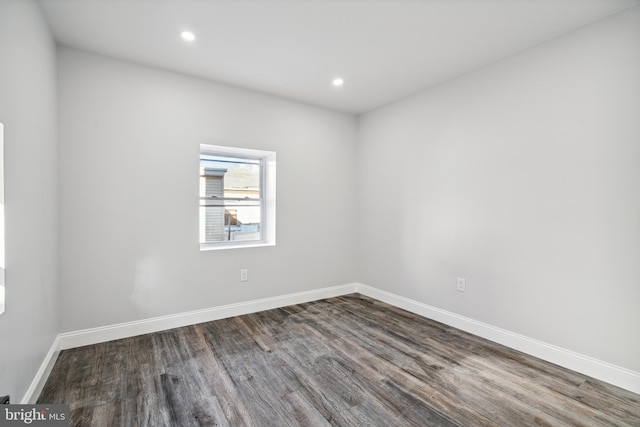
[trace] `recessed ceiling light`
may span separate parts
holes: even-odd
[[[181,34],[182,39],[183,39],[186,41],[194,41],[196,37],[195,38],[195,34],[189,31],[183,31]]]
[[[337,77],[333,79],[332,84],[337,87],[342,86],[344,84],[344,80],[342,78],[338,77]]]

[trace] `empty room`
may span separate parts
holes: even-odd
[[[640,426],[640,0],[0,0],[0,237],[0,425],[167,426]]]

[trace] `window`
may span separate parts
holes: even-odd
[[[199,234],[201,250],[270,245],[275,245],[275,152],[208,145],[201,145],[200,150],[199,218],[200,216]]]

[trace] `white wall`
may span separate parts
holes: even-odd
[[[360,117],[358,146],[361,236],[359,248],[359,280],[366,284],[635,371],[640,371],[640,58],[640,7],[635,8],[457,78],[447,83]],[[467,278],[467,292],[456,292],[456,277]]]
[[[59,49],[60,132],[61,298],[61,331],[70,331],[344,284],[356,280],[355,171],[355,143],[356,121],[355,117],[248,91],[70,49]],[[204,143],[277,151],[277,247],[200,252],[198,240],[198,180],[199,146]],[[239,269],[249,269],[249,282],[239,283]]]
[[[0,5],[0,121],[4,123],[5,161],[6,245],[6,312],[0,316],[0,394],[11,394],[12,402],[18,403],[24,395],[58,332],[57,263],[58,226],[56,88],[55,46],[36,4],[29,0],[1,0]]]

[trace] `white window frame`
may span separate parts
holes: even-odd
[[[268,151],[233,147],[205,144],[200,144],[200,157],[203,155],[234,157],[242,159],[261,160],[261,194],[262,198],[261,213],[261,240],[239,240],[218,242],[200,243],[200,251],[241,248],[271,246],[275,246],[276,242],[276,153],[272,151]],[[199,225],[200,223],[200,212],[199,214]]]

